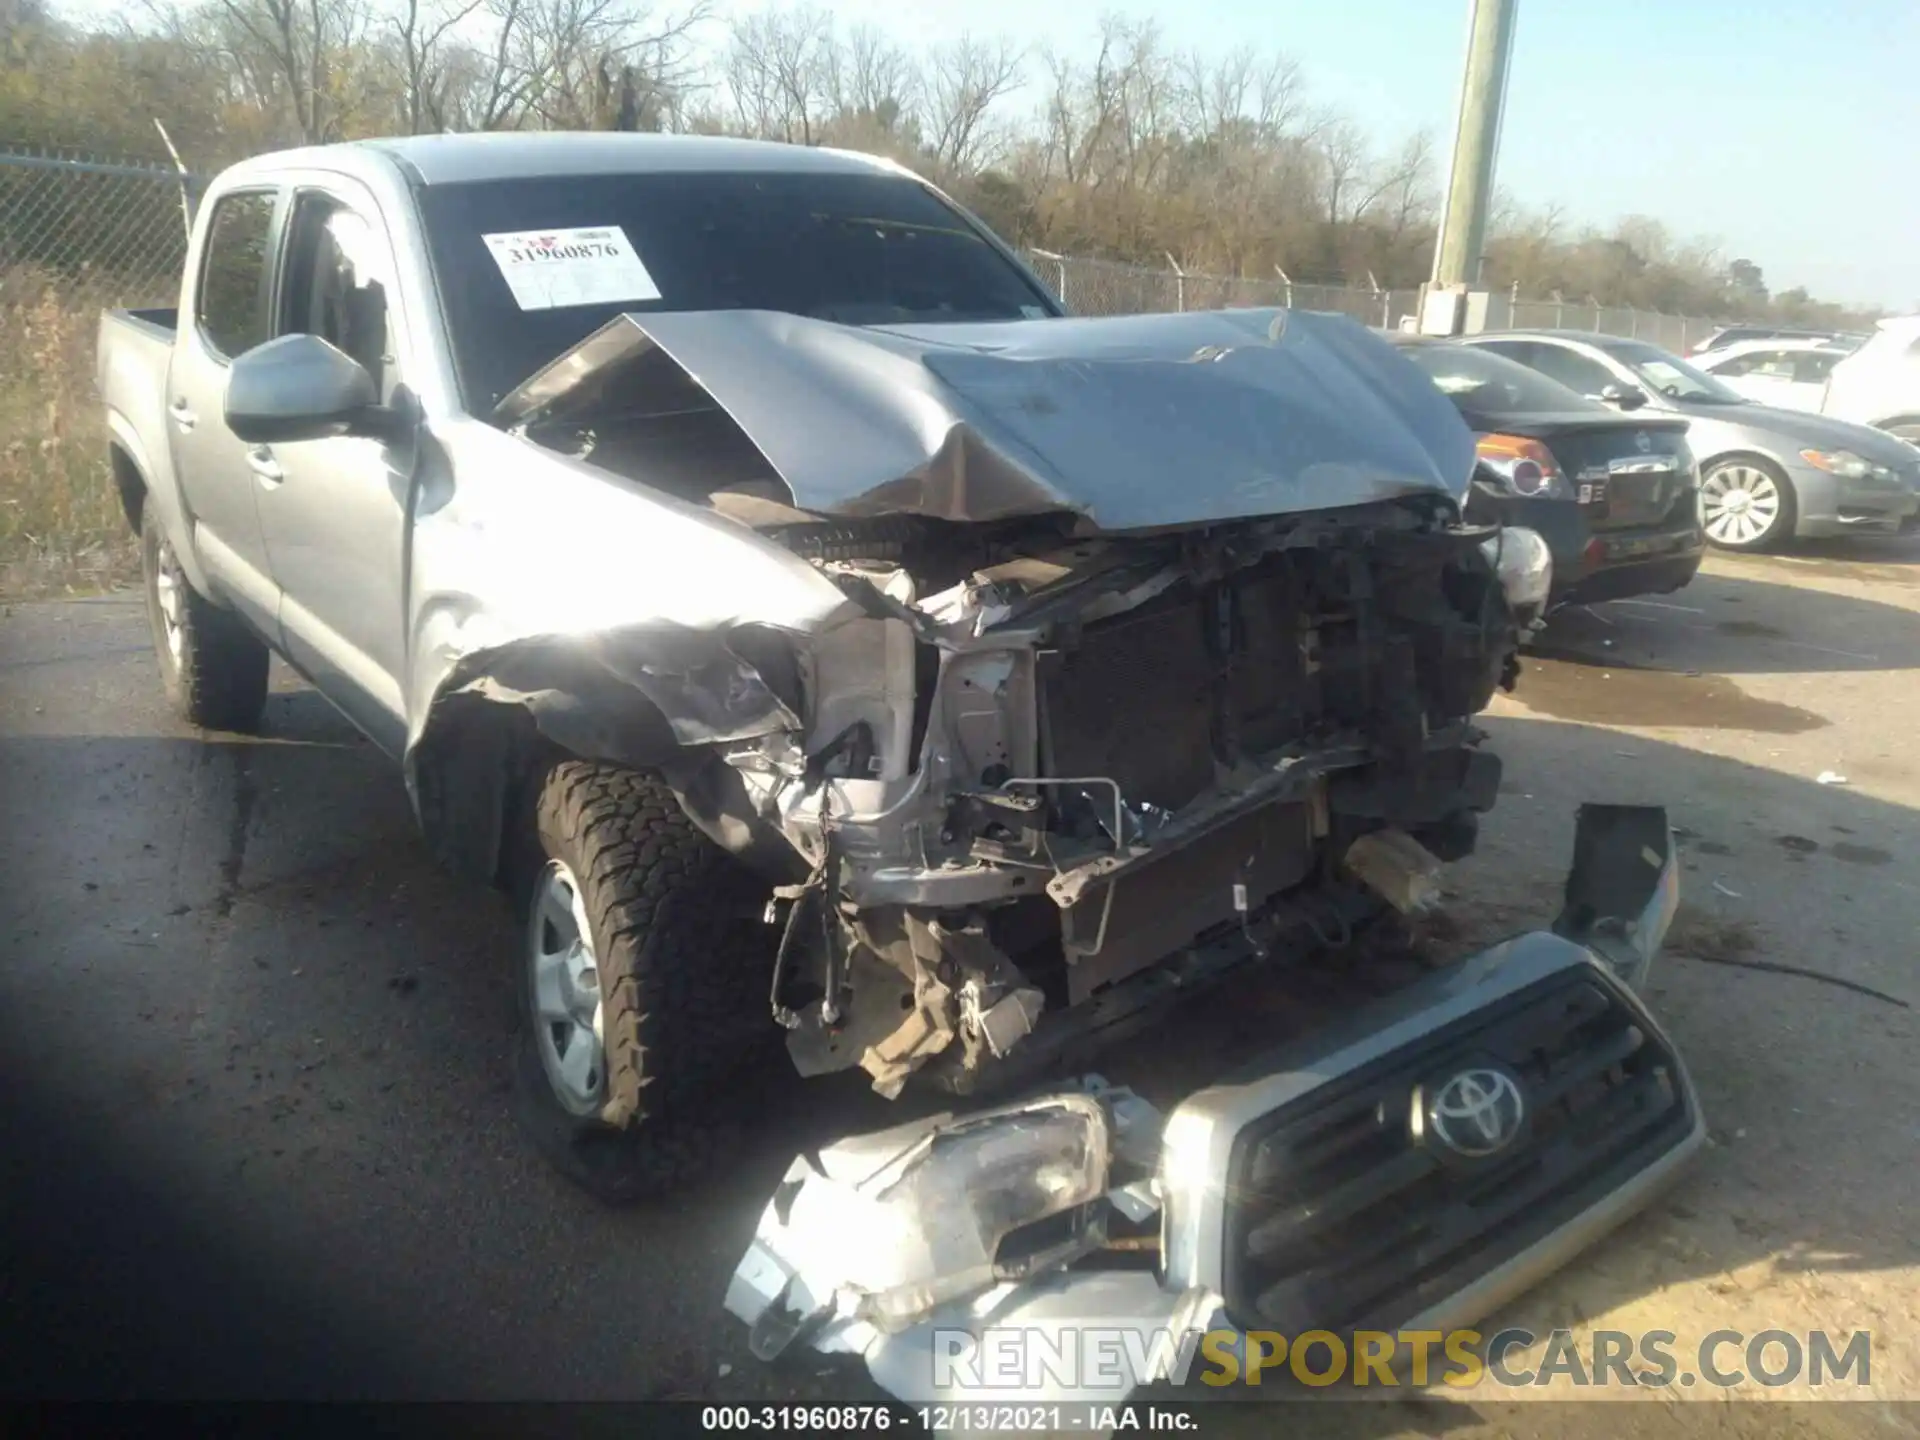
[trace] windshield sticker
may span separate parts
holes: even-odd
[[[520,309],[534,310],[657,299],[662,295],[620,226],[487,234],[482,237]]]

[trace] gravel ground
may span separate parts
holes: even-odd
[[[605,1212],[548,1174],[516,1137],[505,1092],[513,934],[501,904],[436,872],[416,840],[397,775],[298,681],[279,676],[262,738],[195,735],[164,715],[138,598],[14,602],[0,621],[0,933],[11,941],[0,967],[0,1185],[12,1254],[0,1296],[21,1337],[0,1359],[0,1389],[492,1398],[871,1396],[854,1375],[756,1363],[718,1301],[764,1200],[798,1144],[898,1119],[857,1078],[781,1088],[733,1174],[699,1193],[638,1211]],[[1677,1331],[1684,1345],[1715,1329],[1873,1330],[1872,1402],[1837,1406],[1687,1404],[1720,1392],[1680,1387],[1631,1409],[1491,1403],[1341,1406],[1314,1429],[1358,1434],[1916,1433],[1920,1381],[1920,1238],[1912,1183],[1920,1133],[1915,1011],[1821,981],[1714,962],[1798,965],[1914,1002],[1920,766],[1911,717],[1920,698],[1920,546],[1860,541],[1769,559],[1720,559],[1680,594],[1563,616],[1486,722],[1508,771],[1479,853],[1452,875],[1458,945],[1550,917],[1581,799],[1664,803],[1683,832],[1687,911],[1651,996],[1690,1063],[1716,1142],[1671,1199],[1489,1324]],[[1108,1057],[1104,1073],[1164,1097],[1198,1077],[1224,1041],[1289,1023],[1277,976]],[[1263,1434],[1273,1422],[1249,1411],[1208,1432]]]

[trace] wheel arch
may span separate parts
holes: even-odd
[[[1729,463],[1743,463],[1761,466],[1772,472],[1792,490],[1793,484],[1792,477],[1785,463],[1777,457],[1760,450],[1749,448],[1736,448],[1717,453],[1699,462],[1703,479],[1709,471]]]
[[[689,818],[717,844],[781,882],[798,878],[801,860],[774,823],[758,813],[739,771],[726,763],[715,743],[686,743],[658,702],[609,669],[587,641],[532,638],[461,662],[438,687],[405,757],[405,775],[420,829],[437,859],[456,873],[503,889],[511,886],[519,857],[513,838],[527,828],[533,789],[551,766],[569,759],[611,764],[659,774],[671,788]]]
[[[163,450],[156,457],[143,442],[136,426],[122,413],[110,409],[107,414],[108,432],[107,458],[114,487],[132,534],[137,536],[149,512],[168,538],[178,564],[195,590],[201,595],[221,603],[192,543],[193,526]]]

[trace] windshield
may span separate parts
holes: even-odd
[[[469,409],[483,415],[516,386],[622,312],[763,309],[859,325],[1042,318],[1058,312],[1046,295],[974,226],[913,177],[883,174],[669,173],[569,176],[425,186],[417,194],[441,293],[455,362]]]
[[[1527,366],[1482,349],[1448,344],[1420,343],[1398,347],[1463,411],[1502,414],[1551,413],[1606,411],[1606,407],[1579,394]]]
[[[1669,398],[1686,402],[1735,405],[1749,402],[1721,381],[1652,345],[1629,341],[1607,343],[1606,352],[1628,366],[1653,390]]]

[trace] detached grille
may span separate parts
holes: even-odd
[[[1226,1200],[1224,1274],[1227,1309],[1239,1326],[1298,1334],[1309,1328],[1392,1330],[1557,1228],[1683,1140],[1694,1125],[1674,1056],[1643,1027],[1636,1009],[1606,986],[1577,971],[1552,977],[1409,1048],[1326,1085],[1248,1126],[1235,1143]],[[1413,1118],[1417,1090],[1427,1094],[1473,1066],[1499,1067],[1519,1081],[1529,1118],[1519,1137],[1496,1155],[1472,1161],[1417,1133]]]

